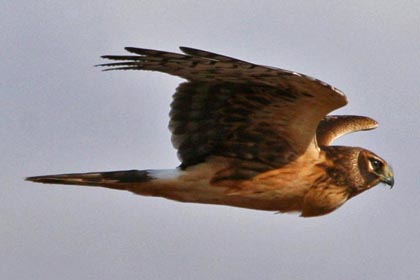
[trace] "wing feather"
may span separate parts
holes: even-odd
[[[315,138],[316,130],[319,123],[329,112],[347,104],[346,97],[341,91],[317,79],[295,72],[251,63],[215,53],[184,47],[180,47],[184,54],[180,54],[156,50],[128,47],[127,51],[137,55],[123,56],[107,55],[102,57],[117,61],[113,63],[100,64],[110,70],[118,69],[127,70],[146,70],[163,72],[183,78],[189,81],[179,86],[172,102],[170,128],[173,134],[172,141],[178,152],[183,168],[204,161],[209,155],[221,156],[241,161],[246,174],[253,168],[251,163],[258,163],[258,168],[261,172],[261,163],[267,170],[281,166],[309,151],[319,153]]]
[[[379,125],[376,121],[368,117],[363,116],[343,115],[332,116],[326,116],[319,124],[317,130],[317,142],[319,146],[327,146],[331,144],[334,140],[346,134],[358,131],[369,130],[376,128]]]

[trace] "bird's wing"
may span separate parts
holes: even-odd
[[[345,95],[337,89],[321,81],[299,73],[251,63],[206,51],[181,47],[184,54],[180,54],[140,48],[125,48],[134,55],[123,56],[107,55],[102,58],[119,61],[100,65],[110,67],[104,70],[146,70],[162,72],[177,76],[188,80],[177,88],[171,107],[170,128],[173,134],[173,144],[177,149],[183,168],[202,162],[209,156],[221,156],[242,162],[253,163],[251,168],[245,163],[240,177],[251,177],[260,172],[280,167],[309,151],[319,153],[315,138],[316,130],[319,123],[329,112],[343,106],[347,103]]]
[[[376,121],[368,117],[362,116],[342,115],[338,116],[334,116],[326,116],[318,125],[316,134],[317,138],[317,142],[319,146],[327,146],[331,144],[334,140],[346,134],[359,131],[366,130],[370,130],[375,128],[379,125]]]

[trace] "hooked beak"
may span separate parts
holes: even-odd
[[[384,173],[383,177],[381,178],[381,182],[382,182],[390,186],[391,190],[394,185],[394,179],[393,172],[391,167],[389,167]]]

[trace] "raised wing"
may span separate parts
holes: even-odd
[[[319,124],[317,130],[317,142],[319,146],[327,146],[331,144],[334,140],[346,134],[358,131],[366,130],[370,130],[375,128],[379,125],[376,121],[368,117],[363,116],[343,115],[337,116],[326,116]]]
[[[203,161],[209,156],[223,156],[245,162],[259,163],[263,170],[278,168],[310,150],[319,153],[314,140],[318,123],[331,111],[345,105],[347,101],[342,92],[323,82],[305,75],[281,69],[258,65],[233,58],[197,49],[180,47],[185,54],[179,54],[155,50],[135,48],[125,48],[136,55],[121,56],[107,55],[102,58],[119,61],[115,63],[100,64],[111,68],[105,70],[144,70],[159,71],[184,78],[189,81],[181,84],[175,93],[172,105],[170,127],[173,134],[173,144],[177,149],[184,168]]]

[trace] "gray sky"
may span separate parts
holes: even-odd
[[[344,279],[420,279],[420,194],[419,151],[420,1],[276,1],[191,1],[16,1],[1,2],[0,37],[2,48],[0,55],[0,164],[2,187],[0,199],[0,279]],[[201,48],[257,63],[298,71],[321,79],[343,90],[349,99],[349,105],[335,113],[367,115],[379,121],[380,127],[374,131],[354,134],[340,139],[337,143],[368,148],[384,158],[393,165],[397,183],[392,191],[381,185],[355,198],[330,215],[309,219],[229,207],[186,204],[98,188],[44,185],[22,181],[26,176],[58,173],[176,167],[178,163],[167,128],[169,105],[174,89],[181,79],[157,73],[139,72],[102,72],[92,66],[101,62],[99,56],[105,54],[123,54],[123,46],[134,46],[176,51],[179,45]]]

